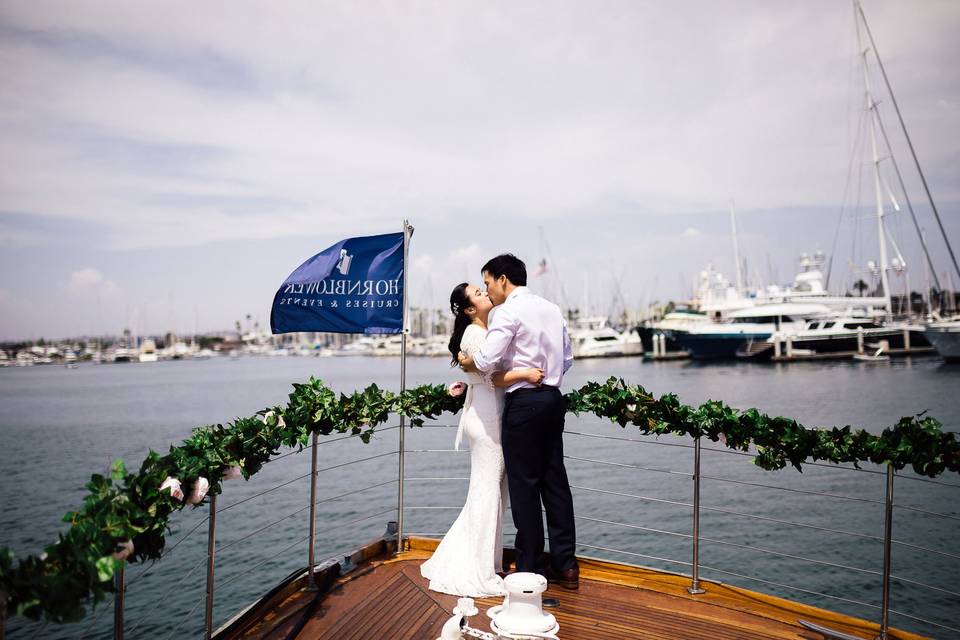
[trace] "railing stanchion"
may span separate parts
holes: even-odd
[[[318,436],[315,431],[312,436],[312,449],[310,497],[310,519],[309,530],[310,534],[308,557],[308,590],[315,591],[317,588],[315,577],[315,558],[316,524],[317,486],[318,442]]]
[[[114,623],[113,636],[114,640],[123,640],[124,636],[124,617],[125,595],[125,569],[126,561],[116,573],[114,579],[115,586],[114,607]]]
[[[210,509],[208,523],[208,544],[207,565],[206,588],[205,621],[205,629],[204,638],[208,640],[212,637],[214,586],[214,573],[216,538],[216,495],[211,493],[210,500]]]
[[[696,595],[705,593],[699,582],[699,526],[700,504],[700,470],[701,438],[696,436],[694,450],[694,467],[693,480],[694,484],[693,497],[693,547],[692,570],[692,581],[690,587],[687,589],[690,594]]]
[[[4,591],[0,590],[0,640],[5,640],[5,627],[7,616],[7,607],[8,599],[7,595]]]
[[[888,463],[887,467],[884,532],[883,563],[883,575],[881,617],[880,640],[887,640],[888,636],[889,620],[891,557],[892,525],[894,478],[894,467]]]

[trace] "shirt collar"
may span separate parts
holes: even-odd
[[[527,294],[529,291],[528,287],[524,286],[518,286],[509,294],[505,300],[505,302],[517,296]]]

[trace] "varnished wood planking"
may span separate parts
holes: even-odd
[[[727,585],[710,583],[708,594],[694,598],[685,592],[684,577],[626,565],[583,559],[580,591],[551,588],[546,595],[559,599],[561,607],[550,610],[561,625],[560,637],[564,640],[741,640],[818,638],[795,623],[798,616],[811,619],[864,638],[871,638],[870,623]],[[429,591],[428,581],[420,576],[420,563],[429,556],[435,541],[411,540],[411,549],[398,557],[366,547],[359,567],[335,582],[297,637],[301,640],[372,640],[378,638],[428,640],[436,638],[456,602],[456,597]],[[285,639],[307,610],[315,594],[288,590],[257,612],[260,618],[219,634],[218,639],[232,638]],[[473,625],[485,630],[490,627],[485,611],[501,599],[478,599],[477,604],[482,613],[472,620]],[[920,639],[917,635],[893,633],[890,637]]]

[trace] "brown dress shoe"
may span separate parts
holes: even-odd
[[[549,567],[546,574],[548,582],[569,590],[577,590],[579,587],[579,566],[574,566],[573,568],[563,571],[557,571]]]

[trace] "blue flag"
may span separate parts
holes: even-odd
[[[304,331],[347,333],[390,334],[401,333],[403,328],[403,302],[404,236],[403,232],[346,239],[328,248],[300,265],[284,282],[275,295],[271,313],[271,329],[274,334]]]

